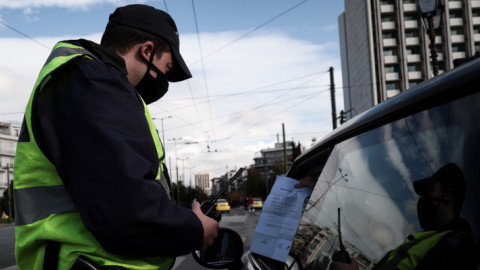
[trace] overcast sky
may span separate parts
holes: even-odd
[[[338,17],[344,10],[343,0],[193,0],[136,1],[95,0],[0,0],[0,121],[15,121],[20,122],[34,82],[52,47],[60,40],[84,38],[99,42],[110,13],[118,6],[135,3],[145,3],[169,12],[176,22],[180,33],[180,50],[194,77],[184,82],[170,84],[169,92],[160,100],[148,106],[160,133],[164,133],[168,166],[175,168],[176,158],[181,176],[184,170],[187,185],[195,172],[211,172],[215,176],[219,176],[227,171],[252,164],[254,156],[263,148],[273,147],[278,134],[282,140],[282,122],[285,126],[286,139],[310,147],[314,138],[320,139],[332,130],[329,68],[333,67],[335,71],[336,100],[337,114],[343,107],[338,26]]]

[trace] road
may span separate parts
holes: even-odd
[[[233,230],[240,234],[241,237],[244,244],[244,252],[249,251],[254,229],[258,221],[261,211],[249,212],[242,209],[244,208],[232,208],[232,211],[228,214],[223,214],[220,224],[220,227],[225,227]],[[14,254],[14,225],[0,225],[0,270],[17,270]],[[193,259],[192,255],[179,256],[176,260],[176,262],[172,270],[208,269],[201,266]]]

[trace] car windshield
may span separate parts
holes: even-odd
[[[298,257],[303,259],[304,266],[321,264],[323,260],[329,260],[331,251],[338,248],[338,222],[340,213],[340,229],[345,247],[366,269],[370,268],[388,252],[402,242],[409,234],[421,231],[417,216],[416,205],[418,198],[413,188],[413,181],[431,176],[436,170],[447,163],[453,162],[462,168],[467,184],[467,190],[478,191],[477,170],[480,129],[474,125],[464,116],[469,114],[480,115],[480,110],[473,104],[480,104],[479,94],[474,97],[464,98],[418,114],[396,121],[340,143],[335,147],[318,179],[313,192],[307,204],[292,247]],[[466,196],[462,214],[471,223],[478,239],[478,215],[473,214],[473,206],[480,204],[478,195],[472,193]],[[300,239],[312,239],[312,242]]]
[[[228,202],[224,199],[218,199],[217,202],[220,203],[226,203]]]

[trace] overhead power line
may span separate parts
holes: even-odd
[[[0,20],[0,23],[14,31],[27,38],[42,46],[46,48],[50,51],[52,49],[37,40],[20,31],[9,25],[3,21]]]
[[[215,127],[213,123],[213,117],[211,108],[211,104],[209,94],[209,89],[208,87],[206,75],[203,55],[200,38],[199,31],[198,23],[196,13],[194,2],[194,0],[191,1],[193,11],[195,24],[196,28],[198,44],[199,47],[201,60],[202,64],[202,68],[204,84],[206,89],[207,99],[210,117],[213,134],[214,137],[216,137]]]
[[[307,2],[310,0],[305,0],[289,8],[281,13],[270,19],[258,26],[244,34],[240,36],[232,41],[221,47],[211,53],[192,63],[191,65],[193,65],[199,62],[204,60],[206,58],[217,53],[225,48],[242,39],[261,28],[275,20]]]

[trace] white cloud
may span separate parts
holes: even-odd
[[[69,1],[61,0],[18,0],[14,1],[10,0],[0,0],[0,8],[21,9],[27,9],[43,7],[51,7],[74,8],[87,8],[87,7],[95,4],[110,3],[116,4],[125,2],[125,4],[132,1],[110,0],[67,0]],[[142,2],[141,0],[136,2]]]
[[[210,55],[203,60],[210,101],[208,102],[202,67],[196,34],[185,34],[181,36],[181,52],[190,68],[194,77],[187,82],[171,83],[169,92],[163,99],[149,106],[152,115],[158,119],[172,115],[172,119],[163,119],[166,142],[167,157],[171,157],[172,166],[175,167],[175,152],[179,158],[189,157],[184,162],[186,174],[193,166],[192,172],[210,171],[217,177],[228,169],[233,169],[252,164],[255,153],[268,146],[272,148],[278,134],[282,135],[282,123],[286,124],[286,140],[300,141],[304,146],[309,146],[313,137],[320,138],[332,129],[328,69],[331,65],[338,67],[335,74],[336,86],[340,85],[339,59],[332,51],[334,44],[316,44],[294,39],[281,33],[257,33],[253,36],[246,37],[221,50],[216,51],[242,34],[236,32],[200,33],[203,56]],[[1,49],[0,54],[0,79],[3,83],[0,87],[0,121],[16,120],[21,121],[23,114],[5,114],[23,111],[38,73],[49,54],[49,50],[29,39],[11,38],[0,38]],[[35,39],[50,48],[60,40],[80,37],[51,37]],[[341,90],[337,90],[337,111],[344,107]],[[98,42],[101,34],[94,34],[85,38]],[[175,151],[174,143],[168,139],[180,138]],[[157,126],[161,135],[161,120],[155,120]],[[184,142],[199,142],[188,145]],[[0,7],[6,4],[0,1]],[[305,76],[316,73],[316,76]],[[184,170],[180,167],[180,174]]]

